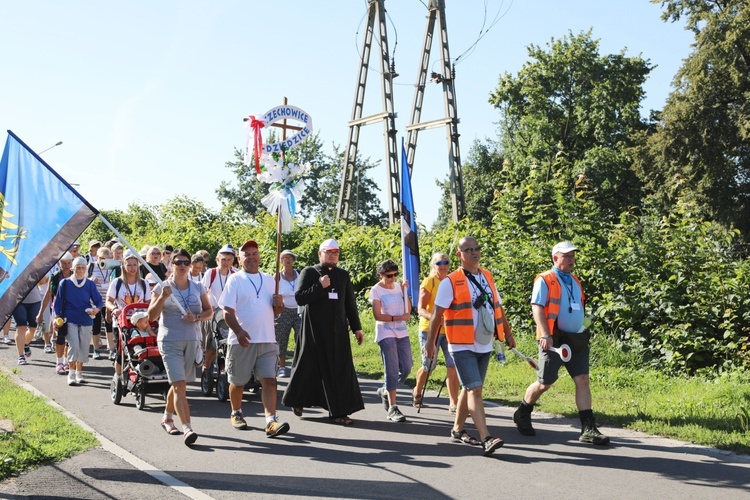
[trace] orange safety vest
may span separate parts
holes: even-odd
[[[537,275],[537,280],[540,276],[546,283],[548,290],[548,295],[546,304],[544,307],[544,311],[550,335],[554,335],[556,328],[557,319],[559,314],[562,295],[562,288],[560,283],[554,270],[549,270]],[[571,274],[578,285],[581,292],[582,307],[585,303],[585,294],[579,280],[576,276]],[[537,340],[543,336],[543,332],[537,326]]]
[[[450,306],[444,312],[446,334],[449,344],[473,344],[475,337],[471,293],[466,275],[461,268],[448,275],[453,291],[454,298]],[[489,284],[493,295],[493,308],[496,328],[495,337],[504,342],[505,336],[503,321],[503,310],[495,290],[495,284],[491,274],[487,271],[480,269],[481,273]]]

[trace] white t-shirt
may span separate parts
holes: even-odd
[[[390,316],[399,316],[405,314],[404,296],[400,285],[396,284],[393,289],[388,289],[377,284],[370,290],[369,300],[372,304],[376,300],[380,300],[380,313]],[[405,321],[396,321],[390,322],[376,321],[375,332],[375,343],[386,338],[399,338],[408,337],[408,331]]]
[[[299,275],[297,271],[294,271],[294,279],[291,281],[286,280],[283,276],[280,276],[279,285],[279,292],[282,296],[285,309],[286,308],[292,308],[296,309],[298,305],[295,298],[295,288]]]
[[[209,293],[209,300],[213,309],[219,308],[219,299],[228,281],[229,275],[221,275],[220,268],[214,268],[206,271],[201,282]],[[211,280],[212,276],[215,276],[212,283]]]
[[[250,343],[276,343],[273,306],[272,302],[275,289],[275,281],[271,275],[264,273],[251,274],[243,271],[230,275],[218,302],[220,308],[230,307],[234,310],[239,324],[251,337]],[[239,344],[236,334],[231,328],[226,342],[231,345]]]
[[[119,309],[123,308],[127,305],[134,303],[148,303],[151,298],[151,290],[147,283],[145,283],[145,296],[144,293],[144,288],[140,282],[140,274],[135,284],[130,285],[123,279],[117,296],[115,296],[118,281],[120,281],[120,277],[111,281],[107,293],[107,297],[115,299]]]
[[[453,287],[450,279],[445,279],[440,282],[435,301],[435,305],[448,310],[454,298],[453,291]],[[493,348],[492,341],[485,345],[480,344],[475,341],[474,344],[449,344],[449,352],[455,352],[465,350],[481,353],[491,352]],[[480,292],[474,284],[467,279],[468,285],[470,289],[472,303],[479,296]],[[483,288],[490,291],[490,286],[482,274],[480,273],[473,275]],[[472,316],[475,331],[477,327],[478,314],[476,309],[472,307]],[[502,300],[498,292],[499,303],[502,304]],[[497,290],[493,288],[493,292],[497,293]]]

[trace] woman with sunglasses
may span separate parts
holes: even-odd
[[[191,427],[190,411],[186,395],[186,382],[195,378],[196,357],[201,344],[200,321],[207,319],[212,315],[212,309],[204,286],[189,279],[190,254],[185,249],[178,249],[172,253],[172,274],[168,280],[162,284],[157,284],[153,291],[148,313],[150,322],[159,319],[158,340],[159,350],[162,356],[170,385],[168,393],[165,411],[161,424],[162,428],[170,435],[181,434],[173,422],[173,414],[176,412],[182,424],[185,445],[191,446],[198,437]],[[177,304],[181,304],[184,315]]]
[[[419,325],[420,337],[420,352],[424,351],[429,329],[429,322],[432,317],[435,299],[440,282],[447,277],[450,263],[447,253],[437,252],[432,255],[430,262],[430,273],[421,283],[419,295],[418,312],[420,319]],[[455,415],[457,406],[459,383],[454,360],[448,349],[448,344],[445,334],[445,327],[441,325],[437,339],[437,347],[443,350],[447,372],[446,384],[449,396],[449,412]],[[423,353],[422,358],[422,365],[419,369],[416,376],[416,384],[413,394],[413,405],[418,408],[423,407],[422,396],[424,387],[437,359],[429,361]]]
[[[400,285],[397,283],[398,265],[391,260],[385,260],[378,265],[377,273],[381,280],[370,290],[369,299],[373,307],[373,312],[376,322],[376,336],[375,340],[379,345],[385,373],[385,384],[376,391],[380,397],[387,412],[387,418],[394,422],[405,422],[406,418],[399,409],[396,403],[397,386],[404,383],[411,371],[413,364],[410,342],[406,322],[410,317],[411,305],[408,295],[408,283],[405,279]]]

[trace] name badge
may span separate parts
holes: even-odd
[[[328,295],[329,299],[334,300],[338,299],[338,293],[336,292],[329,292]]]
[[[577,311],[581,310],[581,307],[579,303],[572,303],[571,305],[571,309]]]

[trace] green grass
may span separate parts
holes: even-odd
[[[14,432],[0,434],[0,480],[47,461],[58,461],[97,445],[99,441],[90,433],[85,431],[68,418],[51,406],[42,398],[31,394],[17,385],[5,373],[0,373],[0,420],[12,420]]]
[[[639,368],[639,360],[617,348],[605,336],[594,336],[592,340],[591,383],[593,406],[598,422],[605,425],[621,427],[750,455],[750,373],[730,373],[717,378],[696,377],[684,378],[669,377],[653,369]],[[535,372],[516,356],[508,351],[506,366],[492,361],[485,381],[484,398],[510,406],[518,406],[527,387],[535,378]],[[356,369],[360,375],[377,379],[384,377],[378,345],[374,343],[374,322],[370,311],[364,310],[362,316],[365,339],[362,346],[354,346],[353,352]],[[565,371],[561,369],[559,381],[537,403],[536,410],[573,418],[577,417],[574,396],[574,384]],[[416,321],[409,324],[414,360],[414,368],[407,384],[414,386],[414,378],[420,359]],[[516,332],[520,351],[535,358],[537,349],[534,336]],[[429,380],[428,389],[437,390],[445,375],[445,368],[441,361]]]

